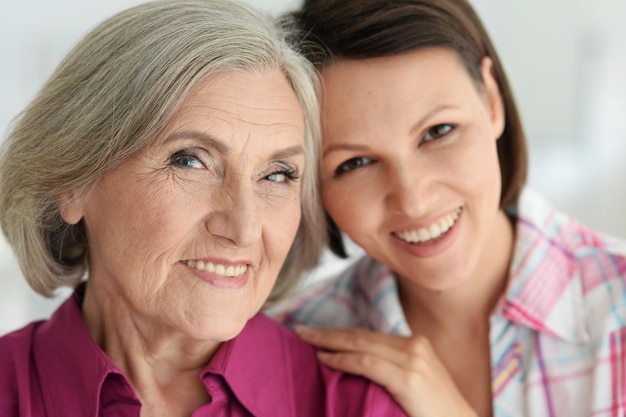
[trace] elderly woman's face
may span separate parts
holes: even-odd
[[[268,296],[297,231],[300,218],[300,176],[304,169],[304,125],[302,112],[294,92],[285,77],[277,70],[253,74],[234,72],[211,77],[193,90],[178,113],[155,143],[137,156],[124,162],[101,179],[82,210],[90,247],[90,282],[87,291],[97,291],[139,318],[179,330],[197,339],[226,340],[236,335],[248,319],[258,311]]]

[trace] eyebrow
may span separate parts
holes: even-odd
[[[361,152],[366,151],[369,149],[367,146],[356,144],[342,143],[337,144],[331,144],[323,151],[322,157],[324,157],[328,154],[332,152],[340,150],[355,151],[359,151]]]
[[[291,157],[296,155],[303,154],[305,153],[304,148],[300,145],[295,145],[284,149],[280,149],[276,151],[271,155],[270,159],[283,159]]]
[[[171,142],[180,139],[196,139],[205,142],[220,153],[224,155],[228,155],[231,151],[231,150],[227,145],[211,136],[205,133],[197,131],[180,131],[174,133],[170,135],[165,139],[165,143]]]
[[[410,134],[414,134],[420,127],[427,123],[428,120],[434,117],[438,113],[447,110],[455,109],[457,107],[450,105],[446,104],[442,104],[437,106],[430,111],[422,117],[413,125],[409,131]]]
[[[455,109],[457,107],[450,105],[439,105],[430,111],[422,117],[413,125],[409,131],[410,134],[414,134],[420,127],[427,123],[428,120],[432,118],[438,113],[445,110]],[[358,144],[342,143],[337,144],[332,144],[327,147],[324,151],[321,157],[324,157],[331,152],[340,150],[353,151],[364,152],[370,149],[367,146]]]
[[[207,143],[211,147],[215,149],[220,153],[224,155],[229,155],[231,151],[230,147],[224,143],[205,133],[197,131],[179,131],[181,132],[176,132],[170,135],[165,139],[165,143],[171,142],[180,139],[196,139]],[[282,159],[305,153],[302,145],[294,145],[287,148],[277,150],[271,154],[270,159]]]

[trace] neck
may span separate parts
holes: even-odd
[[[197,341],[166,325],[158,324],[131,308],[123,294],[117,294],[99,287],[96,282],[89,282],[87,288],[82,308],[85,322],[90,335],[109,357],[122,371],[132,384],[143,404],[160,404],[163,409],[179,410],[181,404],[185,407],[196,407],[208,401],[208,395],[201,382],[200,373],[220,346],[218,342]],[[169,415],[180,415],[178,411]]]
[[[439,331],[464,332],[488,331],[488,320],[505,289],[508,281],[508,274],[514,243],[513,225],[503,212],[499,212],[489,239],[475,270],[458,286],[442,290],[434,290],[412,283],[411,280],[399,278],[398,282],[401,301],[408,322],[413,331],[421,333],[424,328],[435,328]]]

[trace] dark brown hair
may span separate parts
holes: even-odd
[[[521,190],[526,180],[527,166],[527,152],[522,125],[512,91],[499,58],[486,30],[477,14],[466,0],[306,0],[300,10],[290,15],[288,21],[295,25],[305,45],[304,52],[308,59],[320,69],[340,59],[363,59],[397,55],[425,48],[440,47],[451,49],[458,54],[471,77],[482,85],[483,81],[480,72],[480,64],[483,57],[490,57],[493,62],[493,74],[503,100],[505,111],[505,128],[497,144],[502,183],[500,206],[506,208],[516,204]],[[340,234],[334,222],[327,216],[330,229],[330,248],[340,256],[346,256]]]

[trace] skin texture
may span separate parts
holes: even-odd
[[[500,170],[496,145],[504,127],[504,110],[488,57],[481,61],[482,83],[472,79],[454,52],[441,48],[432,48],[397,56],[363,60],[340,60],[323,69],[323,133],[322,194],[325,207],[337,225],[371,256],[392,269],[397,275],[402,304],[414,337],[403,338],[360,330],[320,331],[300,330],[305,340],[338,353],[323,356],[326,363],[341,369],[362,374],[385,386],[412,416],[491,415],[491,407],[488,316],[504,286],[513,244],[512,226],[499,206],[501,189]],[[442,236],[419,243],[408,243],[409,237],[442,222],[451,227]]]
[[[252,74],[235,72],[211,76],[193,89],[165,130],[149,147],[103,176],[89,195],[62,205],[65,220],[70,223],[85,221],[89,244],[90,270],[83,310],[88,329],[94,339],[131,380],[144,404],[142,415],[191,415],[192,410],[209,400],[198,375],[221,343],[236,336],[267,299],[296,233],[300,218],[300,176],[304,168],[304,121],[297,98],[283,74],[276,70]],[[240,277],[226,277],[217,273],[201,272],[187,264],[199,260],[239,267]]]

